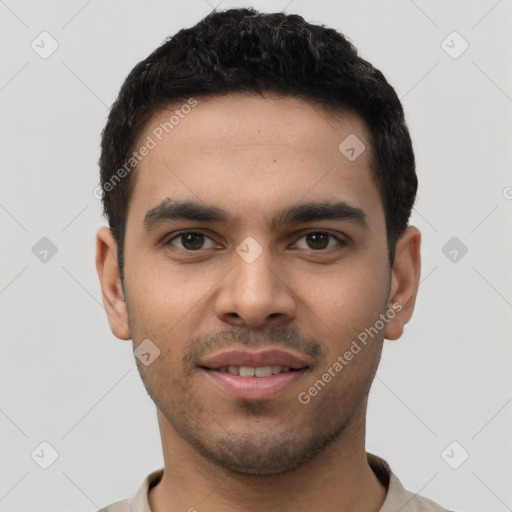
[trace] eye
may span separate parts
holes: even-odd
[[[322,250],[332,248],[335,244],[328,245],[334,240],[340,246],[347,244],[343,240],[336,236],[330,233],[326,232],[314,231],[316,232],[310,232],[301,237],[299,240],[306,239],[306,243],[308,246],[304,247],[300,247],[300,245],[296,243],[295,246],[302,249]]]
[[[169,240],[165,245],[172,245],[181,249],[188,251],[197,251],[197,250],[210,248],[216,246],[212,239],[208,237],[204,234],[199,232],[189,231],[184,231],[179,233]],[[204,247],[205,239],[209,240],[211,244],[207,247]],[[182,245],[175,245],[172,241],[177,240]]]

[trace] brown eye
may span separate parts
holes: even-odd
[[[304,249],[321,250],[333,247],[335,245],[329,243],[334,240],[338,245],[343,245],[343,241],[339,238],[331,233],[325,232],[310,232],[303,236],[300,240],[305,239],[307,245],[300,247],[300,245],[296,244],[297,247]]]
[[[308,243],[312,249],[325,249],[328,244],[329,240],[329,235],[322,233],[311,233],[313,234],[308,234],[306,238]]]
[[[210,240],[211,243],[210,248],[214,245],[210,238],[199,232],[195,232],[189,231],[180,233],[171,239],[168,243],[169,244],[188,251],[196,251],[202,249],[209,247],[204,247],[205,240]],[[177,239],[181,244],[181,246],[173,243]]]

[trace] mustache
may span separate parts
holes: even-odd
[[[264,347],[287,348],[292,349],[311,358],[326,361],[326,356],[322,344],[315,338],[303,338],[296,328],[270,328],[256,330],[245,328],[238,328],[220,331],[212,334],[199,335],[190,339],[186,344],[182,360],[185,367],[196,366],[200,359],[209,354],[222,349],[245,347]]]

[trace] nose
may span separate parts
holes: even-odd
[[[282,267],[268,248],[264,248],[259,256],[253,260],[244,258],[237,252],[233,253],[233,268],[222,282],[215,304],[216,315],[224,322],[239,327],[243,326],[253,328],[258,328],[270,323],[281,323],[289,321],[296,316],[296,303],[289,279]]]

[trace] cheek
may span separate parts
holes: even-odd
[[[155,342],[161,351],[160,359],[171,366],[181,365],[181,358],[184,344],[188,339],[197,334],[197,329],[201,319],[206,318],[211,308],[212,293],[223,274],[212,268],[203,272],[195,270],[192,274],[189,269],[181,270],[164,258],[148,258],[144,261],[141,257],[138,261],[133,260],[126,270],[127,295],[132,333],[135,340],[139,341],[147,338]]]
[[[377,269],[361,262],[356,265],[341,265],[322,276],[317,275],[309,276],[302,274],[300,278],[299,299],[304,308],[304,317],[316,327],[317,335],[331,341],[328,348],[332,355],[337,354],[365,329],[374,324],[385,306],[387,283],[387,274],[383,271],[378,272]]]
[[[126,268],[126,281],[131,300],[134,304],[133,311],[141,321],[150,320],[155,327],[163,320],[168,327],[172,319],[178,320],[196,307],[201,307],[201,303],[210,288],[208,273],[203,273],[200,279],[188,275],[186,271],[173,265],[161,255],[157,257],[148,255],[132,261]]]

